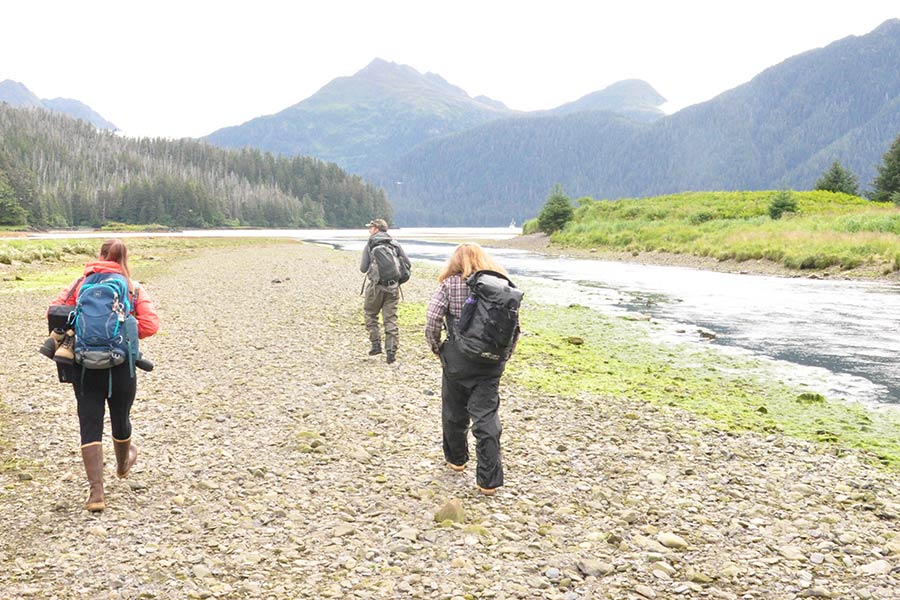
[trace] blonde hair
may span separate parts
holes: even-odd
[[[471,242],[461,244],[456,248],[439,276],[437,281],[442,282],[451,276],[458,275],[463,279],[467,278],[473,273],[480,270],[492,270],[504,274],[508,272],[492,259],[479,244]]]

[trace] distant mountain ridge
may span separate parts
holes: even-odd
[[[63,98],[47,99],[42,100],[30,91],[24,84],[7,79],[0,82],[0,101],[14,107],[22,107],[43,108],[68,115],[76,119],[82,120],[92,124],[99,129],[111,131],[117,131],[118,127],[108,121],[85,104],[77,100]]]
[[[235,148],[250,146],[285,155],[306,154],[337,163],[344,168],[365,176],[372,176],[419,145],[442,137],[459,133],[496,120],[543,113],[526,113],[509,109],[502,102],[483,96],[473,98],[435,73],[422,74],[411,67],[376,59],[354,75],[335,79],[308,98],[273,115],[257,118],[238,126],[221,129],[203,138],[216,145]],[[664,115],[657,107],[665,100],[646,83],[633,80],[595,93],[559,109],[568,112],[579,110],[608,110],[632,115],[644,122]]]
[[[710,100],[649,123],[618,119],[608,113],[582,112],[539,119],[503,120],[420,145],[373,179],[388,190],[398,221],[406,225],[499,225],[536,216],[553,185],[560,183],[569,196],[603,198],[637,197],[704,190],[810,189],[835,158],[853,171],[865,187],[874,178],[876,167],[900,129],[900,20],[893,18],[864,36],[851,36],[791,58],[760,73],[750,81]]]

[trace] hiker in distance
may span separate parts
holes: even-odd
[[[136,395],[136,377],[134,371],[134,360],[138,359],[137,338],[145,338],[156,333],[159,327],[159,319],[154,305],[143,287],[131,279],[126,246],[121,240],[113,239],[102,243],[97,260],[86,263],[83,275],[60,293],[52,304],[73,306],[71,330],[55,350],[54,361],[75,366],[70,380],[73,384],[79,419],[82,457],[90,489],[85,508],[93,513],[105,509],[103,481],[104,469],[102,443],[105,407],[108,402],[116,464],[116,476],[126,478],[137,459],[137,449],[132,442],[131,408]],[[123,342],[130,345],[124,349],[117,345]]]
[[[411,263],[401,245],[388,234],[388,223],[382,219],[374,219],[367,224],[370,236],[361,256],[360,271],[367,274],[363,284],[364,292],[364,309],[365,323],[371,344],[369,355],[376,355],[382,353],[382,344],[379,323],[379,313],[381,314],[385,336],[384,349],[387,364],[395,362],[399,343],[398,306],[401,296],[400,285],[409,280]]]
[[[440,284],[427,305],[425,336],[431,350],[442,362],[442,413],[443,451],[448,467],[457,472],[463,471],[469,458],[467,435],[470,422],[476,442],[476,485],[483,495],[492,495],[504,483],[500,443],[502,428],[499,416],[499,380],[519,338],[518,308],[523,295],[508,279],[505,269],[488,256],[481,246],[475,243],[464,243],[456,248],[438,278]],[[447,339],[441,342],[442,321],[446,323]]]

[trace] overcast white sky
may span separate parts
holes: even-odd
[[[669,100],[668,112],[709,99],[789,57],[851,35],[864,35],[889,18],[900,18],[898,0],[759,0],[738,2],[726,0],[555,0],[549,1],[465,0],[444,1],[424,0],[255,0],[251,2],[172,0],[43,0],[3,2],[0,6],[0,79],[18,80],[41,98],[67,97],[83,101],[130,136],[197,137],[280,110],[305,99],[334,78],[353,74],[377,57],[439,74],[473,96],[484,94],[522,111],[551,108],[626,78],[644,79]]]

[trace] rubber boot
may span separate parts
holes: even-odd
[[[63,364],[74,364],[74,331],[70,330],[66,332],[65,338],[57,349],[53,357],[56,362]]]
[[[387,350],[386,351],[386,362],[387,364],[391,364],[395,362],[396,358],[396,351],[394,350],[389,349]]]
[[[127,440],[118,440],[113,438],[115,454],[117,463],[116,474],[118,478],[125,479],[136,462],[138,451],[136,447],[132,444],[130,436]]]
[[[370,351],[367,353],[371,356],[379,354],[382,352],[382,348],[380,339],[376,340],[373,340]]]
[[[89,496],[85,505],[86,510],[93,512],[98,512],[105,509],[103,482],[103,455],[101,442],[94,442],[81,447],[83,461],[90,486]]]

